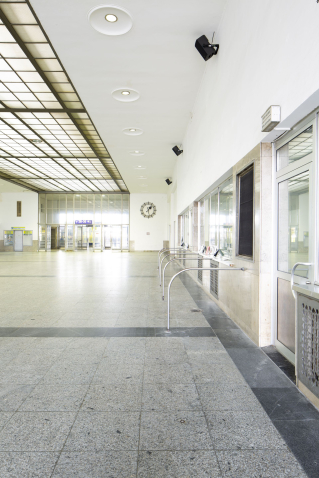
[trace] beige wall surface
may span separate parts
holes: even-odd
[[[220,261],[220,267],[229,267],[230,262],[235,268],[245,268],[245,272],[237,271],[220,271],[219,276],[219,298],[211,297],[248,336],[259,346],[269,345],[271,341],[271,298],[272,224],[272,163],[271,144],[259,144],[233,167],[233,222],[234,226],[233,235],[233,251],[231,261],[224,262]],[[237,238],[237,175],[244,169],[252,163],[254,164],[254,256],[252,260],[236,255]],[[209,293],[210,287],[210,271],[203,271],[202,287]],[[185,260],[185,267],[197,267],[196,261],[189,261]],[[197,271],[188,273],[197,281]],[[209,261],[204,260],[203,267],[209,267]]]

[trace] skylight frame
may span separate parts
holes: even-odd
[[[10,174],[10,169],[2,167],[4,158],[8,160],[8,166],[13,166],[12,158],[16,159],[18,164],[24,164],[20,171],[38,166],[38,177],[26,179],[24,175],[17,178],[13,167],[11,180],[18,182],[26,182],[25,187],[41,192],[51,191],[40,187],[34,187],[35,181],[39,184],[54,184],[54,193],[59,184],[62,192],[73,191],[69,189],[72,180],[74,186],[82,185],[87,192],[128,192],[127,187],[95,127],[70,79],[28,0],[0,1],[0,81],[0,119],[0,178],[7,179]],[[56,167],[50,166],[51,171],[65,171],[65,177],[57,177],[56,173],[43,177],[43,171],[49,172],[46,157],[56,163]],[[42,143],[33,143],[32,139],[41,139]],[[102,184],[107,185],[111,189],[100,189]],[[4,119],[4,113],[13,115]]]

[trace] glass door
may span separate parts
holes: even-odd
[[[112,226],[111,234],[112,236],[112,249],[117,250],[121,250],[121,226]]]
[[[58,229],[58,249],[65,249],[65,226],[59,226]]]
[[[111,249],[111,226],[107,225],[106,225],[104,226],[103,227],[104,245],[104,249]]]
[[[295,300],[291,292],[291,270],[296,262],[313,263],[314,251],[313,247],[315,231],[313,226],[314,222],[314,185],[313,162],[314,158],[313,137],[313,125],[306,125],[300,134],[292,138],[278,148],[276,156],[277,174],[277,255],[276,290],[277,314],[276,347],[285,357],[293,363],[295,362]],[[295,270],[294,283],[304,284],[310,280],[313,284],[314,276],[314,270],[305,266],[300,266]]]
[[[50,251],[51,249],[51,226],[47,225],[46,228],[46,251]]]
[[[122,228],[122,250],[128,250],[129,248],[129,226],[127,225],[123,225]]]

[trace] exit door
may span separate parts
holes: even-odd
[[[91,226],[76,226],[76,249],[79,250],[85,250],[89,248],[93,248],[93,227]]]
[[[14,244],[13,244],[15,253],[16,252],[23,252],[23,231],[21,230],[18,230],[14,231]]]

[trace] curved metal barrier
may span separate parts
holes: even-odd
[[[310,263],[296,262],[298,263],[295,263],[292,269],[291,274],[291,291],[294,298],[296,301],[296,295],[294,289],[293,291],[294,279],[294,274],[296,269],[299,265],[308,266],[308,268],[312,266],[314,264]],[[306,269],[307,271],[310,269]]]
[[[160,256],[165,252],[171,251],[175,251],[182,250],[180,251],[188,250],[184,248],[180,246],[181,247],[175,248],[164,248],[159,251],[158,256],[158,268],[159,270],[160,260]]]
[[[167,331],[171,330],[170,329],[170,288],[175,278],[180,274],[187,271],[198,270],[208,270],[221,271],[225,270],[230,271],[244,271],[248,269],[242,268],[233,268],[229,267],[227,268],[190,268],[184,269],[175,274],[172,278],[168,286],[168,314]]]
[[[167,254],[161,259],[159,267],[159,283],[161,287],[162,266],[162,264],[165,258],[171,255],[177,256],[178,254],[182,254],[186,255],[183,257],[178,257],[181,259],[186,259],[186,257],[185,256],[190,257],[188,256],[193,255],[200,256],[200,254],[198,253],[193,252],[189,251],[184,251],[180,253],[178,252],[171,252]]]
[[[163,293],[162,298],[164,301],[165,295],[165,271],[167,266],[172,262],[181,259],[176,257],[167,262],[164,267],[163,272],[163,277],[162,281],[163,285]],[[202,260],[212,260],[212,258],[210,257],[201,257]],[[188,261],[194,260],[198,261],[200,259],[198,258],[187,258]]]

